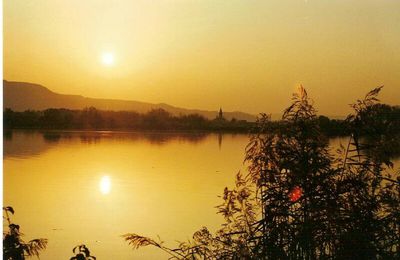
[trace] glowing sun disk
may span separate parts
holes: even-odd
[[[108,52],[101,54],[101,60],[104,65],[109,66],[113,65],[114,63],[114,54],[109,52]]]
[[[100,190],[102,194],[108,194],[110,192],[111,188],[111,181],[109,177],[107,176],[103,176],[100,181],[99,186]]]

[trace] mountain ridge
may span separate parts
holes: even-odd
[[[82,109],[86,107],[94,107],[100,110],[129,111],[135,111],[139,113],[145,113],[155,109],[163,109],[174,115],[178,115],[199,114],[209,119],[213,119],[218,115],[218,111],[213,111],[197,109],[189,109],[177,107],[164,103],[158,103],[156,104],[132,100],[109,99],[99,98],[91,98],[80,95],[66,94],[60,94],[53,91],[42,85],[34,83],[3,80],[3,108],[9,108],[15,111],[36,110],[43,110],[51,108]],[[224,112],[224,117],[228,120],[234,118],[238,120],[255,121],[257,116],[251,114],[237,111]]]

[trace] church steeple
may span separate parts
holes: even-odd
[[[223,115],[222,108],[220,108],[218,116],[218,119],[223,119]]]

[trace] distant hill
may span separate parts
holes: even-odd
[[[107,99],[90,98],[77,95],[66,95],[53,92],[47,88],[37,84],[21,82],[14,82],[3,80],[3,104],[4,108],[9,108],[15,111],[36,110],[42,110],[50,108],[82,109],[86,107],[94,107],[100,110],[127,111],[135,111],[139,113],[145,113],[153,109],[163,109],[174,115],[199,114],[209,119],[214,119],[219,112],[215,111],[197,110],[181,108],[162,103],[158,104],[154,104],[136,101]],[[255,121],[257,116],[237,111],[229,112],[224,112],[224,117],[229,120],[233,118],[240,120]]]

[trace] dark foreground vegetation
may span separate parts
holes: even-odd
[[[195,233],[192,240],[180,243],[176,248],[167,247],[164,242],[156,240],[133,233],[129,233],[122,236],[132,248],[137,249],[143,246],[153,246],[168,253],[172,259],[400,259],[400,170],[393,168],[392,158],[394,147],[398,146],[398,136],[399,118],[395,119],[382,116],[382,112],[392,108],[379,104],[377,96],[382,88],[377,88],[368,93],[365,98],[352,105],[354,111],[345,121],[350,135],[348,143],[345,147],[341,147],[334,155],[329,149],[327,139],[317,118],[316,113],[304,89],[294,95],[292,105],[285,110],[282,122],[277,126],[271,123],[268,115],[262,115],[246,149],[245,160],[249,166],[247,174],[237,173],[235,188],[231,189],[225,188],[221,205],[217,206],[218,212],[226,221],[216,233],[211,233],[205,226]],[[89,259],[91,253],[82,245],[74,249],[74,253],[81,254],[80,258],[71,259]],[[4,243],[2,252],[8,252],[17,246],[21,243]],[[3,241],[13,232],[9,221],[10,231],[3,236]],[[24,259],[20,258],[5,257],[5,259]]]
[[[3,220],[7,221],[8,230],[3,230],[3,259],[7,260],[11,259],[16,260],[25,259],[25,256],[35,256],[39,257],[39,252],[45,249],[47,245],[47,239],[43,238],[38,239],[34,239],[26,243],[22,238],[23,234],[20,230],[20,226],[11,222],[11,217],[14,213],[14,209],[8,205],[7,207],[3,207]]]
[[[287,127],[281,127],[272,132],[265,131],[269,126],[269,118],[265,115],[259,119],[257,134],[253,135],[247,147],[245,160],[249,165],[247,174],[237,173],[236,186],[232,189],[225,189],[222,204],[218,206],[218,211],[225,219],[225,223],[220,230],[213,234],[205,227],[195,233],[191,241],[179,244],[178,248],[167,248],[163,243],[132,233],[124,235],[125,240],[134,248],[151,245],[159,248],[169,253],[173,259],[400,259],[400,171],[394,169],[391,160],[392,143],[395,139],[398,120],[389,120],[377,117],[382,107],[378,102],[377,96],[381,88],[377,88],[367,94],[365,98],[352,105],[354,113],[348,116],[346,122],[351,133],[347,146],[338,150],[334,157],[329,149],[327,141],[315,119],[315,111],[304,89],[300,89],[300,93],[294,95],[292,105],[285,110],[283,119]]]

